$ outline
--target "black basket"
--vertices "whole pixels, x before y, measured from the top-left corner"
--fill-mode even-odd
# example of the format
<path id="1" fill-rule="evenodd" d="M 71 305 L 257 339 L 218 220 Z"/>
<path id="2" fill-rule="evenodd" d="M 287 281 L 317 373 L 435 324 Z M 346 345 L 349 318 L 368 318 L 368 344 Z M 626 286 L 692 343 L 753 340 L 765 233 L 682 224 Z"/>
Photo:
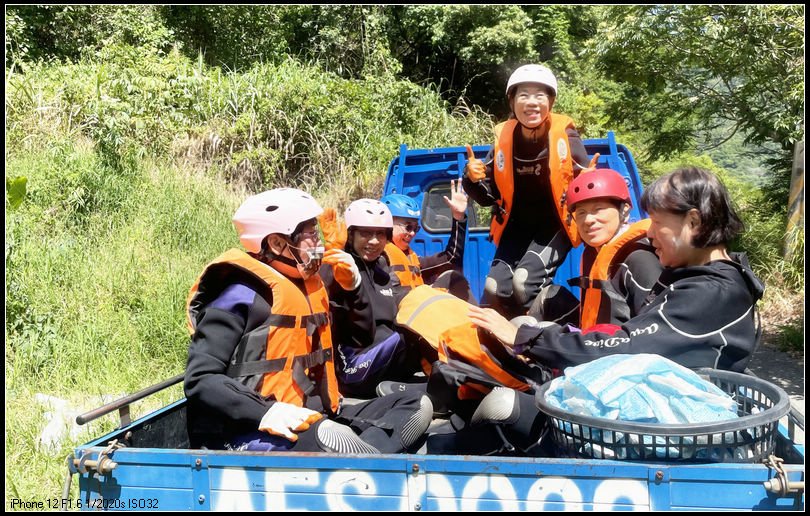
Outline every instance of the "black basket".
<path id="1" fill-rule="evenodd" d="M 713 383 L 737 401 L 739 418 L 712 423 L 666 424 L 639 423 L 573 414 L 546 402 L 545 395 L 552 382 L 548 382 L 540 387 L 535 397 L 538 408 L 548 416 L 553 439 L 561 456 L 598 459 L 709 462 L 759 462 L 774 452 L 779 419 L 790 411 L 788 394 L 778 386 L 749 375 L 713 369 L 696 370 L 701 377 Z"/>

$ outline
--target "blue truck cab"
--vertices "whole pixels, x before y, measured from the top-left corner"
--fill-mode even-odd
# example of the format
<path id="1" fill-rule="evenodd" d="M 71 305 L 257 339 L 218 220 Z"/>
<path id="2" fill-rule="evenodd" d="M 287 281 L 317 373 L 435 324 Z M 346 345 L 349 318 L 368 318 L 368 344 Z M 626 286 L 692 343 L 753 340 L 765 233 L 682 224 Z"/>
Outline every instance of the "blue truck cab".
<path id="1" fill-rule="evenodd" d="M 129 403 L 183 379 L 180 375 L 79 418 L 81 423 L 118 409 L 122 416 L 119 428 L 78 447 L 68 459 L 69 480 L 78 475 L 79 499 L 72 505 L 87 509 L 128 510 L 190 510 L 275 511 L 288 510 L 351 511 L 498 510 L 521 511 L 574 510 L 804 510 L 804 445 L 794 435 L 804 428 L 803 416 L 792 412 L 778 424 L 772 458 L 758 463 L 721 463 L 654 460 L 632 461 L 564 457 L 552 458 L 423 455 L 419 454 L 341 456 L 323 453 L 264 453 L 190 449 L 186 427 L 186 399 L 182 399 L 134 421 L 129 420 Z M 403 145 L 389 167 L 383 194 L 400 193 L 416 197 L 422 205 L 422 227 L 411 245 L 420 256 L 443 251 L 450 235 L 450 211 L 441 198 L 449 192 L 450 180 L 461 177 L 467 160 L 465 147 L 410 149 Z M 468 213 L 469 225 L 463 270 L 479 300 L 495 248 L 488 237 L 489 213 L 471 201 Z M 632 155 L 610 132 L 605 139 L 584 140 L 588 154 L 600 153 L 599 167 L 615 169 L 625 177 L 633 197 L 632 220 L 643 218 L 638 201 L 643 190 Z M 574 249 L 555 278 L 558 285 L 579 274 L 580 249 Z M 473 147 L 476 157 L 484 158 L 491 147 L 483 145 Z"/>
<path id="2" fill-rule="evenodd" d="M 399 155 L 391 161 L 384 186 L 383 195 L 394 193 L 408 195 L 419 201 L 422 207 L 421 228 L 409 245 L 420 256 L 427 256 L 443 251 L 448 242 L 451 225 L 451 213 L 441 197 L 449 196 L 450 180 L 462 178 L 467 160 L 466 147 L 456 147 L 429 149 L 408 149 L 406 145 L 401 145 Z M 489 236 L 490 210 L 479 206 L 470 200 L 468 211 L 468 229 L 463 268 L 474 294 L 480 300 L 485 279 L 495 252 L 495 247 Z M 631 223 L 646 217 L 640 207 L 640 199 L 643 187 L 632 155 L 626 147 L 616 143 L 614 132 L 609 132 L 606 138 L 585 140 L 584 144 L 590 157 L 600 153 L 596 168 L 610 168 L 620 173 L 627 183 L 633 202 L 631 213 Z M 571 251 L 555 277 L 555 283 L 570 289 L 578 297 L 578 288 L 568 286 L 567 280 L 579 276 L 579 265 L 583 249 L 581 245 Z M 473 146 L 476 158 L 485 159 L 492 145 Z"/>

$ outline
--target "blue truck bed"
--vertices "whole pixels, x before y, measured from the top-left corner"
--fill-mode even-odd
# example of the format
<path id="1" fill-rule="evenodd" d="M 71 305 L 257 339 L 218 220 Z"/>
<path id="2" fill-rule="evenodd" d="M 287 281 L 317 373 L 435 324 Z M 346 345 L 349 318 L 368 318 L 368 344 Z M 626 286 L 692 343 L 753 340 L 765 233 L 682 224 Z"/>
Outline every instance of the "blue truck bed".
<path id="1" fill-rule="evenodd" d="M 794 423 L 803 429 L 803 417 L 792 413 L 778 429 L 775 461 L 768 464 L 644 462 L 558 458 L 408 455 L 347 456 L 317 453 L 256 453 L 188 449 L 184 398 L 131 423 L 125 417 L 121 428 L 76 448 L 68 466 L 78 477 L 80 497 L 69 505 L 73 508 L 123 510 L 322 510 L 401 510 L 405 511 L 438 510 L 804 510 L 804 445 L 794 442 Z M 403 145 L 390 165 L 383 193 L 403 193 L 417 197 L 423 205 L 422 227 L 412 244 L 419 255 L 443 251 L 450 228 L 449 210 L 442 201 L 451 180 L 459 177 L 466 161 L 466 148 L 410 149 Z M 476 295 L 480 294 L 495 249 L 489 239 L 487 214 L 471 206 L 464 269 Z M 637 206 L 642 187 L 631 153 L 609 133 L 607 138 L 584 141 L 589 154 L 601 153 L 599 166 L 613 168 L 625 176 L 634 198 L 633 221 L 643 217 Z M 573 251 L 556 277 L 559 284 L 578 274 L 581 249 Z M 489 150 L 489 146 L 476 146 L 473 151 L 482 159 Z"/>
<path id="2" fill-rule="evenodd" d="M 185 400 L 180 400 L 127 426 L 75 449 L 76 462 L 101 463 L 102 473 L 91 469 L 78 475 L 81 507 L 130 510 L 343 510 L 447 510 L 804 510 L 804 492 L 778 494 L 763 485 L 777 477 L 777 469 L 763 464 L 694 464 L 546 458 L 410 455 L 344 456 L 316 453 L 273 453 L 235 452 L 185 449 Z M 789 482 L 804 482 L 804 447 L 793 444 L 782 425 L 776 453 L 787 462 L 781 466 Z M 115 463 L 114 468 L 106 472 L 104 456 Z M 130 443 L 125 447 L 109 446 L 115 441 Z"/>

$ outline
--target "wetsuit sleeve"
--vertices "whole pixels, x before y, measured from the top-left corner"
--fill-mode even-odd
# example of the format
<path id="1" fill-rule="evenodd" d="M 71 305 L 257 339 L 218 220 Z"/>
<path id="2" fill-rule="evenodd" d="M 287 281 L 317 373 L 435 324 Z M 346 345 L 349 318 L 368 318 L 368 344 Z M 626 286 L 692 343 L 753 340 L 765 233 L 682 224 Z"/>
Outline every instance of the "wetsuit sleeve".
<path id="1" fill-rule="evenodd" d="M 383 253 L 383 258 L 385 262 L 385 265 L 389 275 L 390 281 L 390 285 L 393 290 L 394 296 L 398 305 L 402 298 L 409 293 L 411 289 L 402 285 L 398 275 L 393 271 L 390 262 L 390 258 L 387 253 Z"/>
<path id="2" fill-rule="evenodd" d="M 568 138 L 573 161 L 573 168 L 576 176 L 580 170 L 588 167 L 590 159 L 583 143 L 580 135 L 575 128 L 569 127 L 566 131 Z"/>
<path id="3" fill-rule="evenodd" d="M 371 288 L 369 276 L 364 274 L 362 266 L 360 269 L 362 278 L 360 285 L 355 291 L 347 292 L 334 280 L 331 267 L 324 264 L 320 271 L 321 276 L 328 293 L 332 320 L 332 327 L 333 339 L 338 343 L 364 348 L 371 345 L 374 341 L 375 335 L 375 322 L 369 289 Z"/>
<path id="4" fill-rule="evenodd" d="M 475 202 L 482 206 L 492 206 L 500 197 L 497 187 L 493 179 L 494 164 L 493 163 L 493 154 L 491 150 L 484 160 L 486 178 L 476 183 L 468 179 L 466 175 L 462 178 L 462 184 L 465 191 Z"/>
<path id="5" fill-rule="evenodd" d="M 236 421 L 251 421 L 258 425 L 264 415 L 274 401 L 266 399 L 249 387 L 226 375 L 227 369 L 235 350 L 247 329 L 248 319 L 246 311 L 237 309 L 226 309 L 208 306 L 200 314 L 189 350 L 184 385 L 186 398 L 192 399 L 219 412 Z"/>
<path id="6" fill-rule="evenodd" d="M 464 248 L 467 228 L 467 217 L 462 222 L 452 219 L 451 233 L 445 250 L 436 254 L 424 257 L 419 257 L 420 268 L 423 279 L 426 283 L 432 283 L 436 276 L 448 270 L 454 269 L 461 271 L 463 267 Z M 391 278 L 394 279 L 394 273 Z"/>
<path id="7" fill-rule="evenodd" d="M 607 355 L 622 353 L 626 354 L 653 353 L 664 356 L 687 367 L 714 367 L 717 362 L 719 350 L 708 340 L 725 326 L 733 323 L 733 318 L 741 315 L 730 313 L 718 316 L 718 307 L 729 302 L 729 291 L 720 284 L 704 277 L 694 277 L 678 281 L 661 292 L 642 314 L 635 317 L 621 326 L 609 325 L 597 325 L 588 333 L 571 332 L 567 327 L 542 329 L 525 325 L 519 329 L 516 340 L 516 349 L 526 349 L 525 355 L 547 366 L 561 368 L 582 364 Z M 731 295 L 737 295 L 740 291 L 734 291 Z M 718 347 L 723 345 L 718 341 Z"/>
<path id="8" fill-rule="evenodd" d="M 614 289 L 623 295 L 633 315 L 638 314 L 646 303 L 652 289 L 662 273 L 663 269 L 657 256 L 648 249 L 639 249 L 629 254 L 627 258 L 621 263 L 611 280 L 614 284 Z"/>

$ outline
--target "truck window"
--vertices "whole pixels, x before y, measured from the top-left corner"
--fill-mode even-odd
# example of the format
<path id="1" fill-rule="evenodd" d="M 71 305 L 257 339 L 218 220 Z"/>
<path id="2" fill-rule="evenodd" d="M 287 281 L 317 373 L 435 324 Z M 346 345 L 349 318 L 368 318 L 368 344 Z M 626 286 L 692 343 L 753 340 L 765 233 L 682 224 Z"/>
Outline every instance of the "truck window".
<path id="1" fill-rule="evenodd" d="M 432 184 L 424 195 L 422 206 L 422 225 L 428 233 L 448 233 L 451 229 L 452 216 L 450 209 L 443 200 L 444 196 L 450 197 L 450 187 L 449 182 Z M 491 210 L 487 207 L 482 207 L 470 199 L 467 212 L 468 222 L 468 231 L 483 230 L 488 231 L 491 217 Z"/>

